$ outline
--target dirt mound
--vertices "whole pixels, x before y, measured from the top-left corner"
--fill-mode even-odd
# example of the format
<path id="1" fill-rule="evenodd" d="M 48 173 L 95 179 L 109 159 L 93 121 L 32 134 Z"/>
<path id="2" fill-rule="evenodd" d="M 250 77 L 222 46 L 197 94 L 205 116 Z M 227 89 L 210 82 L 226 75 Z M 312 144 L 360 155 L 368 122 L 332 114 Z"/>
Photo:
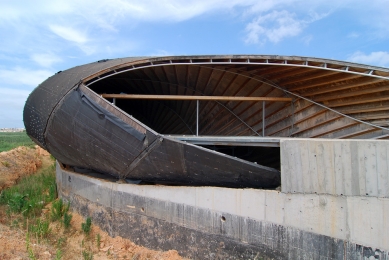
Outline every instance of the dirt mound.
<path id="1" fill-rule="evenodd" d="M 51 234 L 47 241 L 41 241 L 39 244 L 34 237 L 30 237 L 30 247 L 32 251 L 37 259 L 54 259 L 58 250 L 59 244 L 63 243 L 64 245 L 60 247 L 62 259 L 83 259 L 83 252 L 90 252 L 93 256 L 93 260 L 114 259 L 158 260 L 180 260 L 185 259 L 180 256 L 176 250 L 162 251 L 151 250 L 137 245 L 130 240 L 119 237 L 112 238 L 98 227 L 92 224 L 91 233 L 86 236 L 81 229 L 81 223 L 85 222 L 82 216 L 73 211 L 72 214 L 71 228 L 66 231 L 61 223 L 55 222 L 50 224 Z M 29 259 L 29 254 L 27 247 L 26 230 L 16 229 L 0 223 L 0 259 Z M 44 214 L 48 214 L 50 206 L 47 206 Z M 99 246 L 97 241 L 98 233 L 100 237 Z M 0 212 L 0 219 L 6 216 Z"/>
<path id="2" fill-rule="evenodd" d="M 163 260 L 179 260 L 183 259 L 176 250 L 162 251 L 151 250 L 147 248 L 137 245 L 131 241 L 118 236 L 114 238 L 110 237 L 107 233 L 103 231 L 97 226 L 92 224 L 91 232 L 87 239 L 81 229 L 81 223 L 85 222 L 84 218 L 75 212 L 72 212 L 73 217 L 72 218 L 71 225 L 73 229 L 73 233 L 67 233 L 67 237 L 72 237 L 68 241 L 67 249 L 64 253 L 64 259 L 73 259 L 80 255 L 81 248 L 80 245 L 82 245 L 84 239 L 84 248 L 88 248 L 93 254 L 93 259 L 97 260 L 102 259 L 131 259 L 144 260 L 148 259 Z M 98 248 L 97 241 L 98 233 L 101 239 Z M 59 233 L 63 231 L 58 230 Z"/>
<path id="3" fill-rule="evenodd" d="M 89 259 L 87 254 L 95 260 L 102 259 L 131 259 L 144 260 L 148 259 L 161 260 L 177 260 L 184 259 L 174 250 L 165 251 L 165 252 L 152 250 L 137 245 L 130 240 L 119 237 L 113 238 L 92 223 L 90 235 L 86 235 L 81 228 L 81 223 L 85 222 L 82 216 L 72 211 L 71 227 L 66 231 L 62 222 L 57 221 L 55 222 L 50 222 L 50 234 L 47 239 L 39 241 L 33 236 L 27 236 L 26 228 L 19 229 L 22 226 L 30 226 L 33 220 L 29 220 L 12 213 L 8 216 L 5 204 L 0 206 L 0 260 L 5 259 L 29 259 L 31 252 L 38 259 L 55 259 L 59 249 L 62 259 Z M 50 153 L 37 146 L 35 148 L 19 147 L 10 151 L 0 153 L 0 190 L 15 184 L 19 178 L 34 173 L 40 168 L 50 167 L 53 162 L 50 158 Z M 50 219 L 50 212 L 52 205 L 50 202 L 42 211 L 40 219 L 45 220 Z"/>
<path id="4" fill-rule="evenodd" d="M 38 146 L 35 146 L 35 148 L 30 148 L 21 146 L 14 149 L 10 151 L 0 153 L 0 190 L 15 184 L 18 179 L 26 175 L 34 173 L 42 166 L 43 160 L 49 159 L 50 154 L 46 151 Z"/>

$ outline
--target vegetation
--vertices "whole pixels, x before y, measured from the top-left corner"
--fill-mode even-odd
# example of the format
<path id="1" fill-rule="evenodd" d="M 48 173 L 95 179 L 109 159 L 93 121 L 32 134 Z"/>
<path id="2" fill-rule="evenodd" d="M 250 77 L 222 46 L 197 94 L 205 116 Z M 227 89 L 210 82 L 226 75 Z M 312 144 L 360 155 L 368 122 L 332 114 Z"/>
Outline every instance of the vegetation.
<path id="1" fill-rule="evenodd" d="M 98 233 L 96 238 L 97 248 L 98 250 L 100 248 L 101 244 L 101 237 L 100 233 Z"/>
<path id="2" fill-rule="evenodd" d="M 63 221 L 65 229 L 68 229 L 70 226 L 71 221 L 72 217 L 72 215 L 66 212 L 65 212 L 63 217 Z"/>
<path id="3" fill-rule="evenodd" d="M 32 260 L 35 260 L 36 258 L 34 253 L 31 247 L 30 242 L 29 233 L 27 233 L 26 236 L 26 248 L 28 253 L 28 257 Z"/>
<path id="4" fill-rule="evenodd" d="M 83 258 L 85 260 L 92 260 L 93 258 L 93 253 L 87 250 L 83 250 L 82 252 Z"/>
<path id="5" fill-rule="evenodd" d="M 92 220 L 89 216 L 81 226 L 82 231 L 80 234 L 79 215 L 74 217 L 69 212 L 69 203 L 57 198 L 57 192 L 55 176 L 55 158 L 51 156 L 51 163 L 48 157 L 44 157 L 43 164 L 43 168 L 39 169 L 37 173 L 21 177 L 15 185 L 0 191 L 0 223 L 4 224 L 25 234 L 24 258 L 33 259 L 39 259 L 49 251 L 50 259 L 84 259 L 88 260 L 93 259 L 95 253 L 101 254 L 100 249 L 106 242 L 99 233 L 91 235 L 92 231 Z M 25 133 L 0 133 L 0 151 L 12 149 L 21 144 L 34 146 Z M 81 245 L 77 250 L 68 249 L 75 244 L 67 242 L 74 236 L 81 236 L 84 238 Z M 9 137 L 5 142 L 4 136 L 10 137 L 10 136 L 24 135 L 28 142 L 24 143 L 20 139 L 18 143 Z M 108 249 L 106 253 L 108 258 L 113 259 L 117 259 L 117 253 L 112 249 Z M 14 167 L 4 160 L 0 160 L 0 167 Z M 128 250 L 130 244 L 126 244 L 124 249 Z M 0 259 L 4 253 L 0 248 Z M 137 252 L 134 259 L 138 258 L 139 254 Z M 77 218 L 73 223 L 72 218 Z M 43 247 L 47 252 L 42 252 Z M 8 141 L 15 144 L 5 143 Z M 76 228 L 74 223 L 78 223 Z M 37 244 L 41 246 L 36 247 Z"/>
<path id="6" fill-rule="evenodd" d="M 88 216 L 85 223 L 81 223 L 81 226 L 83 231 L 86 235 L 90 235 L 89 234 L 91 230 L 91 218 L 89 217 Z"/>
<path id="7" fill-rule="evenodd" d="M 70 203 L 64 203 L 62 199 L 57 199 L 57 193 L 55 179 L 55 163 L 50 166 L 40 170 L 35 174 L 26 176 L 20 180 L 18 184 L 4 190 L 0 194 L 0 205 L 4 205 L 8 216 L 9 222 L 13 228 L 19 228 L 27 231 L 26 240 L 26 247 L 29 259 L 37 259 L 38 252 L 34 252 L 31 241 L 38 243 L 45 241 L 45 243 L 55 242 L 57 250 L 54 259 L 60 259 L 64 256 L 62 250 L 66 243 L 66 238 L 56 236 L 51 227 L 53 223 L 58 222 L 69 232 L 75 232 L 70 229 L 72 216 L 69 212 Z M 91 218 L 88 217 L 82 225 L 82 229 L 85 235 L 89 235 L 91 231 Z M 86 249 L 82 244 L 82 259 L 93 259 L 93 252 L 90 248 Z M 42 210 L 46 207 L 48 203 L 52 203 L 50 211 L 42 215 Z M 101 238 L 99 233 L 98 238 L 98 243 L 101 244 Z"/>
<path id="8" fill-rule="evenodd" d="M 0 152 L 7 151 L 11 150 L 19 146 L 24 146 L 31 147 L 31 148 L 35 146 L 35 143 L 28 136 L 25 131 L 23 132 L 0 132 Z"/>
<path id="9" fill-rule="evenodd" d="M 0 204 L 7 205 L 7 209 L 8 213 L 20 213 L 26 217 L 35 217 L 40 215 L 43 208 L 46 204 L 54 200 L 57 196 L 55 186 L 56 188 L 55 177 L 55 164 L 45 169 L 42 169 L 37 175 L 30 175 L 22 178 L 18 184 L 8 189 L 2 191 L 0 195 Z"/>
<path id="10" fill-rule="evenodd" d="M 68 211 L 70 206 L 70 203 L 66 204 L 66 205 L 64 204 L 62 199 L 60 199 L 53 202 L 51 210 L 51 219 L 52 221 L 56 221 L 60 219 L 67 214 Z"/>
<path id="11" fill-rule="evenodd" d="M 58 260 L 62 259 L 63 253 L 60 249 L 57 249 L 56 253 L 55 260 Z"/>
<path id="12" fill-rule="evenodd" d="M 3 161 L 1 162 L 5 167 L 9 167 L 10 165 L 7 161 Z"/>
<path id="13" fill-rule="evenodd" d="M 47 239 L 49 235 L 51 232 L 51 230 L 49 226 L 50 224 L 49 220 L 44 220 L 40 218 L 36 218 L 38 219 L 35 219 L 35 224 L 32 225 L 28 227 L 29 231 L 29 233 L 35 235 L 36 239 L 39 241 L 41 241 L 43 239 Z"/>

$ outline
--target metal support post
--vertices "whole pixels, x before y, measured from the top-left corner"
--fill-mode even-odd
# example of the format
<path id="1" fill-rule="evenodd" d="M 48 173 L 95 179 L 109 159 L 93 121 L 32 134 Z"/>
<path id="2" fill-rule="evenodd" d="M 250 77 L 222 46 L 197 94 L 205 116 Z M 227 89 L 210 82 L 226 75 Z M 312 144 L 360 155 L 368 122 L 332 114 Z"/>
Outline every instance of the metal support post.
<path id="1" fill-rule="evenodd" d="M 116 98 L 113 98 L 113 105 L 117 106 L 116 105 Z"/>
<path id="2" fill-rule="evenodd" d="M 262 136 L 265 137 L 265 101 L 263 101 L 262 104 L 263 105 L 262 112 Z"/>
<path id="3" fill-rule="evenodd" d="M 196 100 L 197 104 L 196 117 L 196 136 L 198 136 L 199 130 L 199 100 Z"/>

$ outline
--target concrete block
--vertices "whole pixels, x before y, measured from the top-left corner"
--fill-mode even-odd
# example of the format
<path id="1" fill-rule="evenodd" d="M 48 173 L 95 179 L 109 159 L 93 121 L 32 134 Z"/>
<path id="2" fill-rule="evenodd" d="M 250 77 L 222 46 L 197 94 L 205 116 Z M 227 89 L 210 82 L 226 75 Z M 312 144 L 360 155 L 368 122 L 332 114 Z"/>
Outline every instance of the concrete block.
<path id="1" fill-rule="evenodd" d="M 385 197 L 389 198 L 389 146 L 384 142 L 380 142 L 376 144 L 377 154 L 377 171 L 378 187 L 378 191 L 379 197 Z"/>
<path id="2" fill-rule="evenodd" d="M 337 140 L 315 139 L 284 139 L 280 141 L 281 151 L 281 181 L 282 185 L 281 190 L 285 193 L 310 193 L 355 196 L 389 197 L 389 154 L 389 142 L 382 140 Z"/>
<path id="3" fill-rule="evenodd" d="M 213 210 L 224 212 L 232 214 L 237 214 L 239 211 L 240 205 L 239 207 L 239 202 L 238 189 L 234 189 L 222 188 L 212 187 L 213 190 L 214 188 L 213 199 Z"/>
<path id="4" fill-rule="evenodd" d="M 265 220 L 266 191 L 250 189 L 239 190 L 240 196 L 240 201 L 238 205 L 240 207 L 239 210 L 239 215 L 259 220 Z"/>
<path id="5" fill-rule="evenodd" d="M 366 195 L 378 197 L 378 191 L 377 160 L 377 155 L 376 142 L 375 142 L 366 141 L 362 143 L 366 145 L 364 145 L 365 161 L 366 191 Z"/>
<path id="6" fill-rule="evenodd" d="M 264 208 L 265 212 L 265 220 L 272 223 L 283 225 L 285 222 L 285 212 L 287 212 L 285 207 L 286 201 L 285 203 L 286 194 L 280 193 L 282 192 L 272 191 L 266 191 L 266 200 Z M 274 205 L 278 205 L 275 208 Z"/>
<path id="7" fill-rule="evenodd" d="M 312 180 L 311 182 L 312 176 L 310 170 L 310 166 L 311 162 L 310 157 L 310 153 L 309 144 L 306 142 L 301 141 L 303 142 L 300 142 L 300 146 L 301 166 L 301 180 L 303 184 L 301 190 L 299 190 L 300 193 L 304 193 L 308 192 L 310 193 L 314 191 L 312 185 Z M 294 175 L 290 176 L 293 177 L 293 176 Z"/>

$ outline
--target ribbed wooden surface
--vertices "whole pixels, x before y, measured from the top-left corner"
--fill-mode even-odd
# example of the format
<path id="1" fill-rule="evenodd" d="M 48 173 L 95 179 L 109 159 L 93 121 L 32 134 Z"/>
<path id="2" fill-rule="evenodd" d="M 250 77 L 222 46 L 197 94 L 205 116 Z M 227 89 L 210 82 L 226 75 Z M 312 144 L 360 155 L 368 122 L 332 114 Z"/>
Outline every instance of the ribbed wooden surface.
<path id="1" fill-rule="evenodd" d="M 100 94 L 116 94 L 169 95 L 258 97 L 293 98 L 293 102 L 278 102 L 266 101 L 265 106 L 265 136 L 287 137 L 389 139 L 389 131 L 378 127 L 389 128 L 389 69 L 380 68 L 336 61 L 297 57 L 263 56 L 197 56 L 195 57 L 170 57 L 149 59 L 123 64 L 96 74 L 85 79 L 85 83 L 92 83 L 99 76 L 105 78 L 89 85 L 92 90 Z M 245 136 L 262 134 L 262 101 L 224 101 L 200 101 L 199 119 L 199 135 Z M 196 101 L 180 100 L 115 100 L 118 106 L 158 132 L 165 134 L 194 134 L 196 130 Z M 331 109 L 379 127 L 356 121 L 330 110 Z M 314 101 L 324 106 L 319 106 Z"/>

